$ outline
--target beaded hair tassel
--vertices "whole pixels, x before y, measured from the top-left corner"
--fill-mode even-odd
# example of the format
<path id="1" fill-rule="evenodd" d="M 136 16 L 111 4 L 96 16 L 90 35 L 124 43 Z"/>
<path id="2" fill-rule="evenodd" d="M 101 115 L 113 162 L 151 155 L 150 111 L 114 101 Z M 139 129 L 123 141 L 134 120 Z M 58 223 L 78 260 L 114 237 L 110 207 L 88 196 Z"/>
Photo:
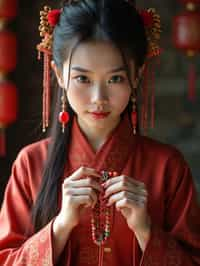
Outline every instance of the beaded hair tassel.
<path id="1" fill-rule="evenodd" d="M 160 48 L 158 43 L 159 43 L 161 31 L 161 24 L 160 17 L 153 8 L 148 8 L 150 9 L 138 11 L 140 14 L 143 20 L 144 26 L 145 26 L 146 34 L 148 42 L 148 49 L 147 60 L 145 64 L 143 80 L 142 93 L 142 97 L 141 120 L 141 126 L 145 133 L 146 133 L 148 125 L 148 121 L 149 107 L 150 105 L 151 113 L 151 127 L 154 127 L 155 121 L 155 93 L 154 70 L 155 62 L 152 61 L 152 59 L 156 58 L 160 55 L 162 51 Z M 151 87 L 149 88 L 148 84 L 148 80 L 150 80 L 150 83 Z"/>
<path id="2" fill-rule="evenodd" d="M 50 90 L 50 65 L 52 57 L 52 52 L 53 32 L 54 28 L 57 23 L 58 22 L 61 11 L 59 10 L 51 10 L 51 8 L 45 5 L 44 10 L 40 12 L 40 27 L 39 25 L 40 36 L 42 37 L 42 41 L 38 46 L 37 44 L 38 55 L 38 59 L 41 59 L 41 53 L 43 53 L 43 65 L 44 63 L 43 70 L 43 113 L 42 117 L 43 119 L 43 123 L 42 127 L 44 133 L 45 132 L 49 125 L 50 107 L 50 97 L 51 99 Z"/>

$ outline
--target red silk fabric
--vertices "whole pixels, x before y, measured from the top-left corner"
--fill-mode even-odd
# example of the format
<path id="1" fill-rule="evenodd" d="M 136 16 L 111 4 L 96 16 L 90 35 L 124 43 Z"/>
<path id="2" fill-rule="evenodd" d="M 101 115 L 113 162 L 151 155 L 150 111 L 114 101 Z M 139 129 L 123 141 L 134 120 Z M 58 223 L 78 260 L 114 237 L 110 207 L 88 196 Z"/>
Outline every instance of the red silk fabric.
<path id="1" fill-rule="evenodd" d="M 117 171 L 145 183 L 147 187 L 149 195 L 148 209 L 152 222 L 151 237 L 143 254 L 133 233 L 128 227 L 124 218 L 120 213 L 115 211 L 112 218 L 111 236 L 104 249 L 104 266 L 149 266 L 166 265 L 195 266 L 200 265 L 200 209 L 198 205 L 190 171 L 182 155 L 176 149 L 145 137 L 133 135 L 131 125 L 126 115 L 97 153 L 93 150 L 75 120 L 72 129 L 72 137 L 69 149 L 69 155 L 62 180 L 82 165 L 101 170 Z M 48 140 L 42 140 L 23 149 L 19 154 L 13 166 L 11 176 L 6 189 L 5 196 L 0 215 L 0 265 L 15 266 L 24 265 L 53 266 L 53 258 L 52 221 L 36 234 L 32 229 L 30 218 L 30 208 L 36 198 L 40 183 L 42 170 L 46 158 Z M 61 257 L 58 265 L 89 266 L 98 266 L 98 248 L 92 242 L 90 226 L 90 210 L 81 219 L 79 224 L 72 232 Z"/>

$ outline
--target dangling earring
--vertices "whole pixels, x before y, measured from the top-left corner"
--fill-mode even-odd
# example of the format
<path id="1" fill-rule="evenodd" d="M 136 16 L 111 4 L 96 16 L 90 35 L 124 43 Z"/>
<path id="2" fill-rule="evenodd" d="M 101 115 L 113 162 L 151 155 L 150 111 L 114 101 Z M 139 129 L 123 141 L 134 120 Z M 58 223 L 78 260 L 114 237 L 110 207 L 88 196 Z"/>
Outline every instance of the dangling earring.
<path id="1" fill-rule="evenodd" d="M 131 96 L 132 106 L 132 112 L 131 117 L 133 129 L 133 134 L 136 135 L 137 131 L 138 116 L 137 112 L 136 101 L 137 103 L 136 96 L 134 95 Z M 135 88 L 134 91 L 136 90 Z"/>
<path id="2" fill-rule="evenodd" d="M 61 99 L 61 110 L 62 110 L 59 114 L 59 121 L 62 125 L 62 131 L 64 134 L 66 124 L 68 123 L 69 119 L 70 119 L 69 114 L 66 110 L 66 95 L 64 87 L 63 89 L 63 93 Z"/>

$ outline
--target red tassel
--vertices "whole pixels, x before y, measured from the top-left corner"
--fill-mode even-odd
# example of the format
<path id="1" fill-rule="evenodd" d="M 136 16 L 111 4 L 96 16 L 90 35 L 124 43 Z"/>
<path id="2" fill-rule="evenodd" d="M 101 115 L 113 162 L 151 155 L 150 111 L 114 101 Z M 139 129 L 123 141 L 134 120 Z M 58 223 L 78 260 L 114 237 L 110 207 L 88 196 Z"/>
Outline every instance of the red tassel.
<path id="1" fill-rule="evenodd" d="M 154 128 L 155 126 L 155 71 L 154 67 L 155 67 L 154 63 L 152 64 L 151 75 L 151 127 Z"/>
<path id="2" fill-rule="evenodd" d="M 4 129 L 0 129 L 0 157 L 5 157 L 6 155 L 6 141 Z"/>
<path id="3" fill-rule="evenodd" d="M 99 255 L 98 266 L 103 266 L 103 261 L 104 253 L 104 249 L 103 251 L 104 247 L 102 243 L 99 247 Z"/>
<path id="4" fill-rule="evenodd" d="M 46 57 L 46 66 L 47 64 L 46 71 L 46 127 L 50 126 L 49 125 L 50 108 L 50 62 L 51 60 L 50 55 L 46 55 L 47 59 Z"/>
<path id="5" fill-rule="evenodd" d="M 47 127 L 49 126 L 49 122 L 50 108 L 50 65 L 51 57 L 48 53 L 44 53 L 44 67 L 43 88 L 43 132 L 45 132 Z"/>
<path id="6" fill-rule="evenodd" d="M 194 102 L 196 98 L 196 71 L 194 63 L 190 63 L 188 77 L 188 81 L 189 85 L 188 83 L 189 86 L 188 97 L 190 101 Z"/>
<path id="7" fill-rule="evenodd" d="M 133 132 L 135 136 L 137 128 L 137 121 L 138 123 L 137 119 L 138 121 L 137 116 L 137 112 L 135 111 L 133 111 L 131 115 L 131 117 L 133 128 Z"/>
<path id="8" fill-rule="evenodd" d="M 148 85 L 148 66 L 146 62 L 144 73 L 144 76 L 142 92 L 142 112 L 141 116 L 142 122 L 141 120 L 142 129 L 144 130 L 144 134 L 146 134 L 147 129 L 148 125 L 148 98 L 149 94 Z"/>

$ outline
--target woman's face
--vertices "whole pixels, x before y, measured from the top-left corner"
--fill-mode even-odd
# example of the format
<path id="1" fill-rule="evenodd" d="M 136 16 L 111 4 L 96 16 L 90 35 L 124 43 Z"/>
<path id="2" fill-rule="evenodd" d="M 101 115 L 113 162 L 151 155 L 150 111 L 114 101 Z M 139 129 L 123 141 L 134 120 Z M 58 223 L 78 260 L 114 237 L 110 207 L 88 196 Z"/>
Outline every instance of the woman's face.
<path id="1" fill-rule="evenodd" d="M 68 82 L 69 60 L 64 63 L 63 74 L 63 84 L 67 92 L 68 101 L 74 111 L 78 117 L 79 124 L 85 127 L 92 127 L 97 129 L 112 128 L 119 122 L 121 113 L 124 111 L 129 101 L 132 89 L 131 88 L 125 68 L 123 60 L 119 51 L 113 44 L 107 41 L 92 41 L 80 44 L 74 52 L 72 57 L 69 76 L 69 85 Z M 132 83 L 135 87 L 135 67 L 133 62 L 129 62 L 130 64 Z"/>

